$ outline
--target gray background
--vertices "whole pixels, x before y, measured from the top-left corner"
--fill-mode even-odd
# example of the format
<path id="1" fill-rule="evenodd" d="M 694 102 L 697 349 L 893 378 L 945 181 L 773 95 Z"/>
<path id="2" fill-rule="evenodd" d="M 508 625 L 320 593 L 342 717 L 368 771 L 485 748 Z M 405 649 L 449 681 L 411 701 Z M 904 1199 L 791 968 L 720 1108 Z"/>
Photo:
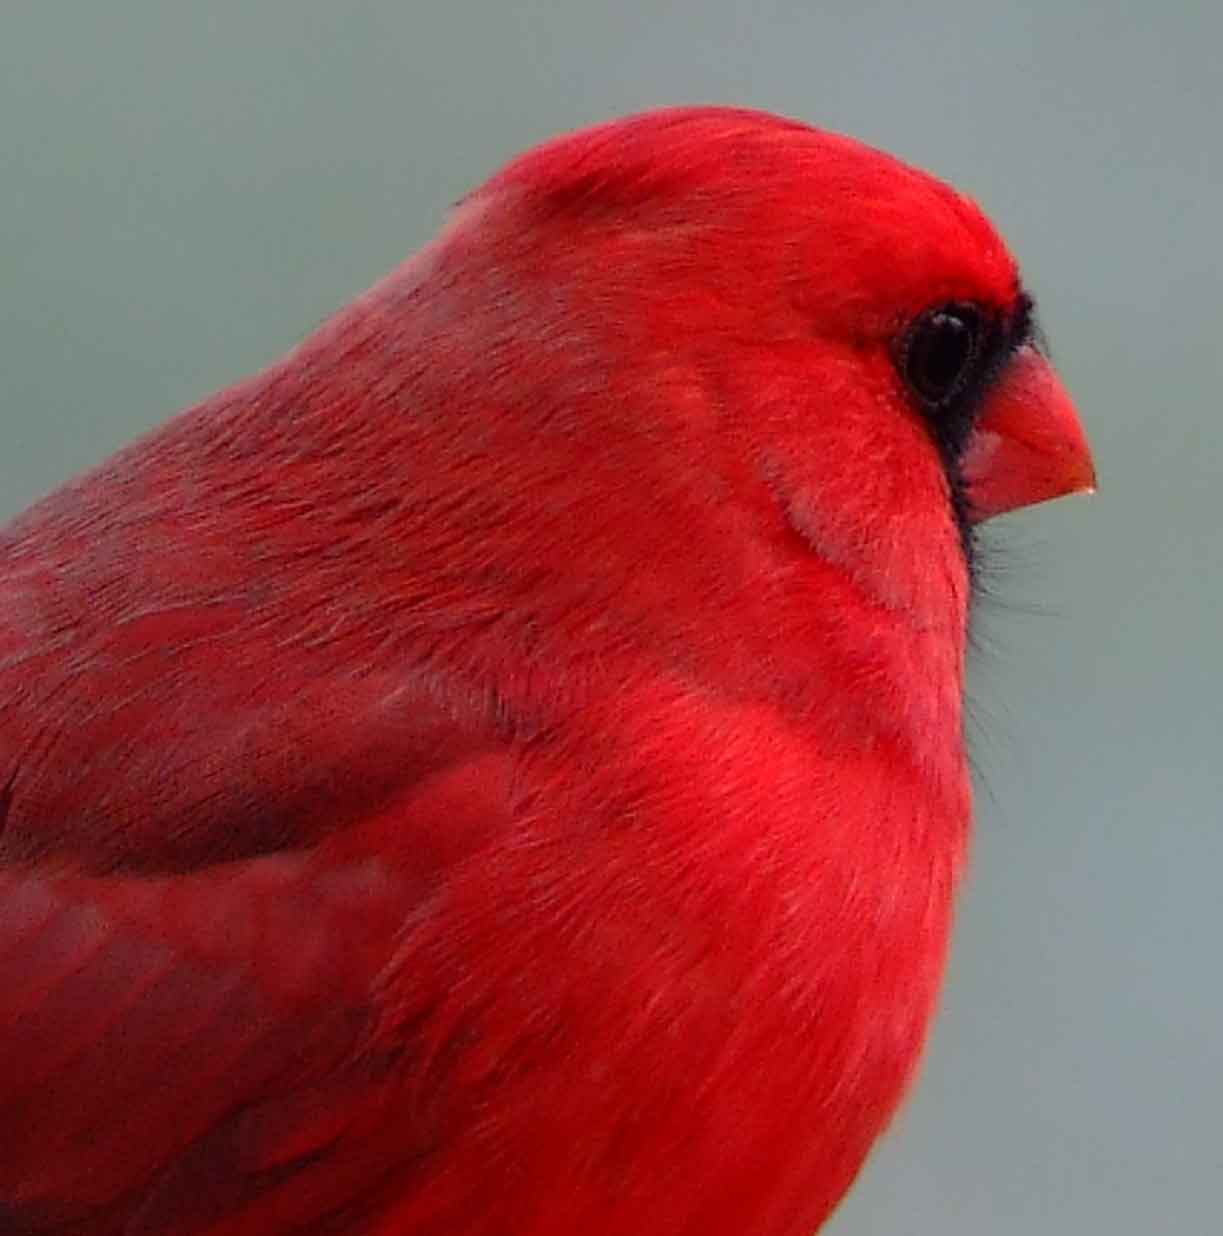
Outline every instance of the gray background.
<path id="1" fill-rule="evenodd" d="M 849 131 L 935 170 L 981 198 L 1020 253 L 1064 375 L 1078 400 L 1096 448 L 1102 493 L 1015 516 L 994 534 L 993 590 L 973 671 L 974 747 L 982 785 L 974 875 L 964 903 L 950 985 L 921 1088 L 831 1228 L 837 1235 L 1217 1232 L 1223 1103 L 1220 706 L 1220 265 L 1223 18 L 1218 5 L 1032 2 L 1006 9 L 968 0 L 899 5 L 729 0 L 389 3 L 113 0 L 100 4 L 5 0 L 0 6 L 0 357 L 0 514 L 6 515 L 165 415 L 268 361 L 429 236 L 450 202 L 516 150 L 556 131 L 663 102 L 751 103 Z"/>

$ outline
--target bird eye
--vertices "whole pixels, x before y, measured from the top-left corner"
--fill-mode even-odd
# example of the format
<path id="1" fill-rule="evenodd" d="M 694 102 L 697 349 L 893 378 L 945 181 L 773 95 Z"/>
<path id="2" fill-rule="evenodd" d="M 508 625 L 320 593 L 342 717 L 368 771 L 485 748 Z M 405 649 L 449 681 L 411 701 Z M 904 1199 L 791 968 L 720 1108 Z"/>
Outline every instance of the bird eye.
<path id="1" fill-rule="evenodd" d="M 923 403 L 932 408 L 943 408 L 959 394 L 972 374 L 981 352 L 983 319 L 980 311 L 971 304 L 952 303 L 929 310 L 916 320 L 904 338 L 901 355 L 901 370 L 904 378 Z"/>

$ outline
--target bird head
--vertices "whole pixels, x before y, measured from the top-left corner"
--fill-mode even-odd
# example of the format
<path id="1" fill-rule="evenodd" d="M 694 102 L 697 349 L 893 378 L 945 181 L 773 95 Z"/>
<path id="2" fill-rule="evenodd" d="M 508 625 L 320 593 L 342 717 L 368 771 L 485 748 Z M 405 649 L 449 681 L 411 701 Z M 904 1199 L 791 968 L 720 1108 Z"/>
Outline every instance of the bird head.
<path id="1" fill-rule="evenodd" d="M 358 501 L 399 508 L 396 535 L 411 582 L 429 600 L 487 588 L 479 613 L 516 613 L 518 630 L 581 630 L 583 647 L 600 634 L 724 662 L 733 646 L 753 664 L 840 639 L 847 610 L 865 606 L 871 622 L 939 632 L 958 658 L 968 605 L 973 530 L 985 517 L 1093 486 L 1092 459 L 1072 404 L 1037 340 L 1032 303 L 1008 249 L 974 202 L 923 172 L 855 141 L 762 113 L 716 107 L 652 112 L 559 138 L 521 156 L 464 200 L 440 238 L 326 327 L 293 358 L 304 406 L 315 406 L 343 441 Z"/>

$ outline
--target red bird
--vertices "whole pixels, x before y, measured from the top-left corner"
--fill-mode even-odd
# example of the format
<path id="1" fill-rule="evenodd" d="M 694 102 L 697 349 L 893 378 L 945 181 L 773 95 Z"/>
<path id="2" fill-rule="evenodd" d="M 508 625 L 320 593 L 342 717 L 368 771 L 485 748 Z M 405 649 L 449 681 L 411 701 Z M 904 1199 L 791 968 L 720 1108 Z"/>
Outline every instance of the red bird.
<path id="1" fill-rule="evenodd" d="M 349 1234 L 464 1236 L 809 1236 L 844 1194 L 912 1078 L 939 985 L 971 813 L 960 716 L 974 525 L 986 516 L 1093 485 L 1091 457 L 1073 408 L 1039 347 L 1014 260 L 975 204 L 924 174 L 850 140 L 760 113 L 703 108 L 652 113 L 563 138 L 523 156 L 468 198 L 442 236 L 267 371 L 205 401 L 24 513 L 0 537 L 0 1233 L 78 1236 Z"/>

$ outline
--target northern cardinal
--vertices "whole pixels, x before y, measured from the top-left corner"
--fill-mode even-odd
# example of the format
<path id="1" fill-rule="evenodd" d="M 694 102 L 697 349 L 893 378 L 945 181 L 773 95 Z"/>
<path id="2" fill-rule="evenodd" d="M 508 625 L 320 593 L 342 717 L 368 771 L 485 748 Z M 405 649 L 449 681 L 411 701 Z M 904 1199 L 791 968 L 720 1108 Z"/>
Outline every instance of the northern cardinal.
<path id="1" fill-rule="evenodd" d="M 439 238 L 265 372 L 215 395 L 31 508 L 0 536 L 0 1233 L 87 1236 L 357 1234 L 428 1236 L 810 1236 L 844 1193 L 912 1078 L 938 989 L 971 816 L 960 709 L 975 523 L 990 515 L 1093 485 L 1091 457 L 1075 411 L 1034 337 L 1032 307 L 1008 250 L 974 203 L 924 174 L 857 142 L 757 112 L 685 108 L 638 116 L 559 139 L 519 158 L 466 200 Z"/>

